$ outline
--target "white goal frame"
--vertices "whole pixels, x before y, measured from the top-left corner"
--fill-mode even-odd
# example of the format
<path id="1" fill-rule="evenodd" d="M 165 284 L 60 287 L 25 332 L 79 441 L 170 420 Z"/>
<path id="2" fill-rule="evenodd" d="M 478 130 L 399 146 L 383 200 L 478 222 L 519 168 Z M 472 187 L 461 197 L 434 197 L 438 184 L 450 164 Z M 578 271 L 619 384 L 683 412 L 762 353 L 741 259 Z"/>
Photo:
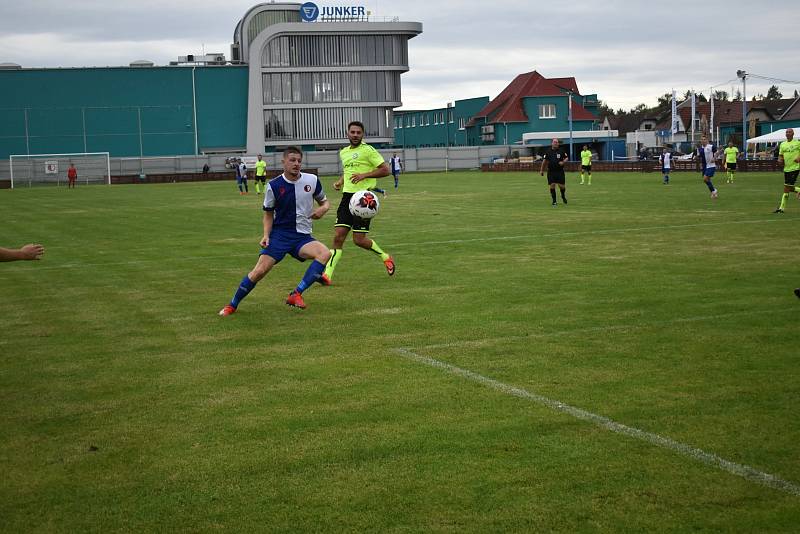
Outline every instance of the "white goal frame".
<path id="1" fill-rule="evenodd" d="M 23 159 L 30 160 L 34 158 L 37 160 L 43 160 L 48 157 L 55 158 L 86 157 L 97 156 L 104 156 L 106 161 L 106 181 L 107 185 L 111 185 L 110 158 L 110 152 L 94 152 L 90 153 L 86 152 L 80 153 L 62 153 L 32 154 L 13 154 L 9 156 L 10 180 L 12 190 L 15 186 L 14 171 L 14 158 L 21 160 Z"/>

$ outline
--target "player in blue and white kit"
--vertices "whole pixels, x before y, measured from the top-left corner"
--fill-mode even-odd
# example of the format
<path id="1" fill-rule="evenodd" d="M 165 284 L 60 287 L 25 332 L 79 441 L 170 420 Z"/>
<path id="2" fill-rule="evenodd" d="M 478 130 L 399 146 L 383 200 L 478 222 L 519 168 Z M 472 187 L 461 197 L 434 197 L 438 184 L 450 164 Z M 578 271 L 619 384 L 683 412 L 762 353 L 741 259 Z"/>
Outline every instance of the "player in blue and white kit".
<path id="1" fill-rule="evenodd" d="M 660 158 L 662 169 L 663 181 L 664 185 L 669 185 L 669 177 L 671 166 L 672 155 L 669 149 L 666 146 L 662 151 Z"/>
<path id="2" fill-rule="evenodd" d="M 306 307 L 301 294 L 315 282 L 319 281 L 330 255 L 329 249 L 311 235 L 312 219 L 319 219 L 329 210 L 330 204 L 323 190 L 321 182 L 316 175 L 301 172 L 302 151 L 294 146 L 283 151 L 283 174 L 273 179 L 267 183 L 263 207 L 264 211 L 263 224 L 264 236 L 260 242 L 261 250 L 257 265 L 242 280 L 230 303 L 220 310 L 219 315 L 226 316 L 233 314 L 237 309 L 241 300 L 245 298 L 265 275 L 288 254 L 300 261 L 312 260 L 301 281 L 289 295 L 286 304 L 300 308 Z M 314 208 L 315 200 L 319 207 Z"/>
<path id="3" fill-rule="evenodd" d="M 718 193 L 711 180 L 715 174 L 716 168 L 716 163 L 715 163 L 717 148 L 716 146 L 708 143 L 708 139 L 706 135 L 701 136 L 701 145 L 697 150 L 697 154 L 700 158 L 702 164 L 703 174 L 703 179 L 711 194 L 711 198 L 715 200 L 718 196 Z"/>
<path id="4" fill-rule="evenodd" d="M 394 180 L 395 189 L 397 189 L 399 184 L 399 176 L 401 172 L 402 166 L 400 158 L 395 151 L 390 159 L 390 169 L 393 176 Z"/>
<path id="5" fill-rule="evenodd" d="M 237 185 L 241 195 L 245 194 L 249 194 L 247 179 L 247 169 L 245 163 L 240 161 L 235 164 L 236 175 Z"/>

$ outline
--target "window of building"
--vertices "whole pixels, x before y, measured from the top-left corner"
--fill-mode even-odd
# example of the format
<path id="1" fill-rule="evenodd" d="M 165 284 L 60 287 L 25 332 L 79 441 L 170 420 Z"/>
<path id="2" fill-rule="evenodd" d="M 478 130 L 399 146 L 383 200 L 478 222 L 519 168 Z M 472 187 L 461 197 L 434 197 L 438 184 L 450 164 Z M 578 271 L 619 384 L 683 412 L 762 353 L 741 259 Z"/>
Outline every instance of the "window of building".
<path id="1" fill-rule="evenodd" d="M 448 121 L 449 123 L 453 123 L 454 121 L 453 112 L 452 110 L 448 110 Z"/>
<path id="2" fill-rule="evenodd" d="M 556 118 L 556 108 L 555 104 L 543 104 L 539 106 L 539 119 L 547 119 Z"/>
<path id="3" fill-rule="evenodd" d="M 262 65 L 266 67 L 288 66 L 295 67 L 314 67 L 364 65 L 407 65 L 408 61 L 406 43 L 408 36 L 396 35 L 377 36 L 373 35 L 291 35 L 275 37 L 265 45 L 262 56 Z"/>
<path id="4" fill-rule="evenodd" d="M 539 119 L 547 119 L 556 118 L 556 108 L 555 104 L 543 104 L 539 106 Z"/>
<path id="5" fill-rule="evenodd" d="M 316 107 L 314 108 L 277 109 L 268 109 L 264 111 L 265 131 L 265 140 L 271 141 L 294 140 L 341 140 L 343 125 L 353 120 L 361 121 L 365 127 L 365 135 L 371 137 L 388 137 L 390 125 L 388 110 L 381 107 L 358 108 L 354 107 Z"/>
<path id="6" fill-rule="evenodd" d="M 459 129 L 461 130 L 465 129 L 465 119 L 464 117 L 460 117 L 459 120 Z"/>
<path id="7" fill-rule="evenodd" d="M 353 102 L 398 102 L 400 98 L 400 72 L 389 72 L 372 71 L 370 72 L 325 72 L 303 73 L 266 73 L 262 75 L 262 82 L 264 104 L 283 103 Z"/>
<path id="8" fill-rule="evenodd" d="M 416 127 L 416 115 L 412 115 L 411 120 L 411 127 Z"/>

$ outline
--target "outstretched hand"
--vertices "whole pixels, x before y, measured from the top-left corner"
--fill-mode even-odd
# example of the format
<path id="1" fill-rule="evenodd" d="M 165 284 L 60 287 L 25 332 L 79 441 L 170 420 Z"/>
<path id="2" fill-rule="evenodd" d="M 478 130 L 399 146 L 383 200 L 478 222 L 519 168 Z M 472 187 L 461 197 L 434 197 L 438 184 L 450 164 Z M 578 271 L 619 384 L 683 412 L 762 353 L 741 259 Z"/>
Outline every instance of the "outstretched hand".
<path id="1" fill-rule="evenodd" d="M 44 247 L 40 244 L 27 244 L 20 249 L 20 252 L 24 260 L 39 260 L 44 253 Z"/>

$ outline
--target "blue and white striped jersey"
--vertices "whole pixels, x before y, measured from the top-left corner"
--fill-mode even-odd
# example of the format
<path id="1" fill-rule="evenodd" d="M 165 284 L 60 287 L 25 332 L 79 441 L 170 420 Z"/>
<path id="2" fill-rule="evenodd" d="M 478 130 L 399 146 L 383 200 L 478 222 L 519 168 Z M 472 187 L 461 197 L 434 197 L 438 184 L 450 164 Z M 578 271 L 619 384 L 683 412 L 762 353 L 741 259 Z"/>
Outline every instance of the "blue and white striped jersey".
<path id="1" fill-rule="evenodd" d="M 718 149 L 717 145 L 713 145 L 709 143 L 704 146 L 702 146 L 697 149 L 697 152 L 700 157 L 702 164 L 702 169 L 709 168 L 716 168 L 715 155 Z"/>
<path id="2" fill-rule="evenodd" d="M 311 235 L 312 227 L 311 215 L 314 208 L 314 201 L 324 202 L 326 198 L 321 182 L 316 175 L 301 172 L 297 181 L 292 182 L 281 175 L 269 181 L 266 190 L 263 210 L 268 211 L 274 211 L 273 230 L 284 230 Z"/>

